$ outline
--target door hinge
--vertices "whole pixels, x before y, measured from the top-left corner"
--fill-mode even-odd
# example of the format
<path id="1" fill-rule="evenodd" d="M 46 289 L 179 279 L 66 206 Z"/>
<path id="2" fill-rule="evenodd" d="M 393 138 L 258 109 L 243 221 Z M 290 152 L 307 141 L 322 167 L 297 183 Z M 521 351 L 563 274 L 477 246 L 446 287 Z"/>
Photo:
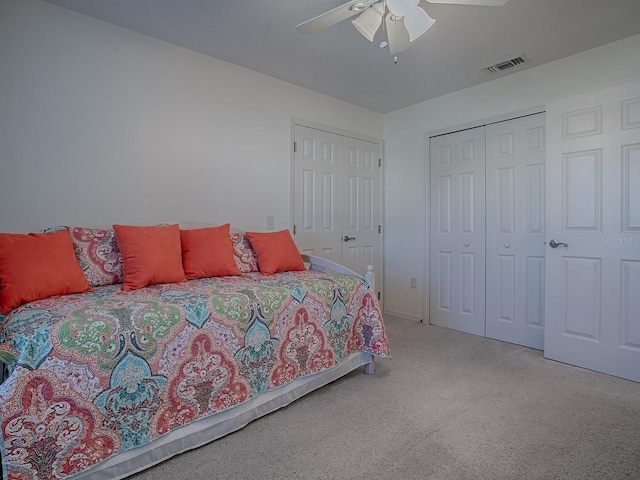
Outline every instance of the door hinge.
<path id="1" fill-rule="evenodd" d="M 297 234 L 296 233 L 296 226 L 294 223 L 293 228 L 293 235 Z"/>
<path id="2" fill-rule="evenodd" d="M 297 142 L 294 141 L 293 144 L 293 152 L 296 153 L 297 151 Z"/>
<path id="3" fill-rule="evenodd" d="M 379 167 L 381 167 L 381 160 L 379 157 Z"/>
<path id="4" fill-rule="evenodd" d="M 379 290 L 377 293 L 377 299 L 380 300 L 381 298 L 381 293 Z"/>
<path id="5" fill-rule="evenodd" d="M 378 228 L 378 232 L 380 235 L 381 231 L 381 225 L 379 225 Z"/>

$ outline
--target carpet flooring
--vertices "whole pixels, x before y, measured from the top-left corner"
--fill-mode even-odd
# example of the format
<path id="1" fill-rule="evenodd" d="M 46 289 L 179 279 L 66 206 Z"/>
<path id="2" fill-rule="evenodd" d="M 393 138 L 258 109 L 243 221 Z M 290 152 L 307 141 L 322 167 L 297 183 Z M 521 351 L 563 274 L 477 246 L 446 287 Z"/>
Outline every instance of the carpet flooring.
<path id="1" fill-rule="evenodd" d="M 129 478 L 137 480 L 218 479 L 412 479 L 455 480 L 640 479 L 640 384 L 545 359 L 540 351 L 388 316 L 385 318 L 393 359 L 377 359 L 375 375 L 367 376 L 358 370 L 217 441 L 171 459 Z"/>

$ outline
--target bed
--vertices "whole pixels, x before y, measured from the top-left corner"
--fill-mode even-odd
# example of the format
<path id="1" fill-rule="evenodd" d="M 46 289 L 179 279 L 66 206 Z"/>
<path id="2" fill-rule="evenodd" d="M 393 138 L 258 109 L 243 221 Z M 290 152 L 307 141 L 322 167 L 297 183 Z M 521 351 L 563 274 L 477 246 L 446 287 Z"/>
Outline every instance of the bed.
<path id="1" fill-rule="evenodd" d="M 115 479 L 128 476 L 182 452 L 202 445 L 234 431 L 361 366 L 371 374 L 374 357 L 390 355 L 378 301 L 371 287 L 373 271 L 364 278 L 332 262 L 310 256 L 301 256 L 305 269 L 267 274 L 245 268 L 240 275 L 206 277 L 173 283 L 156 283 L 125 292 L 121 283 L 92 286 L 90 291 L 51 296 L 22 304 L 0 318 L 0 356 L 9 374 L 0 387 L 0 446 L 3 480 L 65 478 Z M 233 246 L 237 266 L 254 254 L 243 235 Z M 74 245 L 76 256 L 83 250 Z"/>

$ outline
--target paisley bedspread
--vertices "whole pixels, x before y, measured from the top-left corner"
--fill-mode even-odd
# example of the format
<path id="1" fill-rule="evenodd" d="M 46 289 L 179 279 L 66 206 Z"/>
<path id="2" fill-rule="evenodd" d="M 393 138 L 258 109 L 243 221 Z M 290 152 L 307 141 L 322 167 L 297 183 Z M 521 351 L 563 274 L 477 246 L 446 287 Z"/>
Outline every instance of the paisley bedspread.
<path id="1" fill-rule="evenodd" d="M 372 292 L 357 278 L 322 272 L 307 271 L 263 276 L 255 272 L 241 276 L 193 280 L 185 283 L 156 285 L 131 292 L 122 292 L 120 284 L 98 287 L 87 293 L 55 297 L 22 305 L 0 320 L 0 358 L 15 370 L 0 388 L 0 415 L 2 467 L 4 479 L 30 479 L 69 478 L 121 452 L 140 447 L 178 427 L 239 404 L 293 380 L 332 367 L 354 351 L 364 350 L 378 356 L 387 356 L 389 351 L 379 306 Z"/>

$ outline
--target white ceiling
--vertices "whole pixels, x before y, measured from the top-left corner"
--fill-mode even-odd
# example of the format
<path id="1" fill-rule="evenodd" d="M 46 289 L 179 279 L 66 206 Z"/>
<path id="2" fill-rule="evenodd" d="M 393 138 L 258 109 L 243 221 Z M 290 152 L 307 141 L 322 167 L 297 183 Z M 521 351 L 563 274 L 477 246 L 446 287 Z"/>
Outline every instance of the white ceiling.
<path id="1" fill-rule="evenodd" d="M 383 37 L 381 28 L 372 44 L 362 36 L 347 20 L 316 34 L 300 34 L 295 29 L 296 25 L 342 4 L 345 0 L 45 0 L 51 3 L 214 57 L 221 59 L 378 112 L 385 113 L 458 90 L 640 33 L 640 0 L 511 0 L 501 8 L 421 3 L 437 23 L 408 50 L 400 54 L 396 65 L 392 55 L 378 46 Z M 532 62 L 495 75 L 484 72 L 483 67 L 525 54 Z"/>

